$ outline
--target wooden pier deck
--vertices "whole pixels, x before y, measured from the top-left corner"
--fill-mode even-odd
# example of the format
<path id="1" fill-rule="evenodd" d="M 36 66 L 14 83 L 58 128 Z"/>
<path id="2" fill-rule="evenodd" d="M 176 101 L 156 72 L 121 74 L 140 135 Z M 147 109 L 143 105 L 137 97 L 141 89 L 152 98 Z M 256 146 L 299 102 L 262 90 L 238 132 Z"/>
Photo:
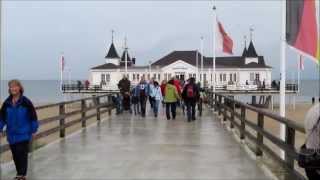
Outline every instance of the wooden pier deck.
<path id="1" fill-rule="evenodd" d="M 250 158 L 241 145 L 236 141 L 231 133 L 223 127 L 216 115 L 213 114 L 211 110 L 206 110 L 203 117 L 192 123 L 188 123 L 183 115 L 179 114 L 176 120 L 167 121 L 161 109 L 161 114 L 158 118 L 154 118 L 151 114 L 144 118 L 126 113 L 118 116 L 112 115 L 75 133 L 36 151 L 30 156 L 29 173 L 29 179 L 35 180 L 50 179 L 146 179 L 150 180 L 155 179 L 214 179 L 261 180 L 272 179 L 266 176 L 254 160 Z M 12 164 L 2 165 L 2 171 L 1 180 L 12 178 L 15 174 L 14 168 Z"/>

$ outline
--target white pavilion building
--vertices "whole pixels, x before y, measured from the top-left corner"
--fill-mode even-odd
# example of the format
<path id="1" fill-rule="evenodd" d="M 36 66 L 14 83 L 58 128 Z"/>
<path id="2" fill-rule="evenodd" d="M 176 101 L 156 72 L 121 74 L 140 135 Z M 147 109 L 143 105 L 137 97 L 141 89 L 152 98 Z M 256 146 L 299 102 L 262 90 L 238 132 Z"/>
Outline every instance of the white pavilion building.
<path id="1" fill-rule="evenodd" d="M 174 51 L 170 53 L 148 65 L 142 66 L 136 65 L 136 59 L 130 57 L 128 50 L 124 50 L 121 57 L 119 55 L 113 42 L 111 44 L 108 52 L 105 58 L 105 62 L 101 65 L 91 68 L 90 73 L 90 77 L 91 85 L 102 85 L 106 88 L 111 89 L 117 89 L 117 85 L 120 79 L 124 77 L 127 70 L 127 75 L 132 84 L 137 84 L 143 77 L 147 80 L 153 78 L 158 81 L 167 80 L 176 77 L 182 80 L 186 80 L 191 77 L 195 77 L 197 82 L 201 82 L 207 87 L 212 86 L 215 79 L 217 89 L 218 88 L 226 87 L 229 84 L 235 86 L 242 86 L 248 83 L 253 85 L 258 82 L 265 83 L 266 87 L 270 87 L 272 78 L 271 76 L 272 68 L 266 64 L 263 56 L 259 56 L 256 51 L 252 39 L 248 47 L 245 47 L 242 55 L 236 56 L 216 57 L 216 76 L 214 80 L 212 71 L 213 63 L 213 58 L 202 55 L 200 52 L 194 50 L 186 51 Z M 125 68 L 125 55 L 127 52 L 127 68 Z M 201 59 L 203 59 L 203 71 L 201 71 Z"/>

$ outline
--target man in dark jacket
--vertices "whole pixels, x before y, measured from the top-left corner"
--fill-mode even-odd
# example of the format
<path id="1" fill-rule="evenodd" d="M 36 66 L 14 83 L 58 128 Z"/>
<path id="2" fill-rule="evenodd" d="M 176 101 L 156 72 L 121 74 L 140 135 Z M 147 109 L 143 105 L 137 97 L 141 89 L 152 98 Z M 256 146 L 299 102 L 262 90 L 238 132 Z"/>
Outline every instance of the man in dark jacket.
<path id="1" fill-rule="evenodd" d="M 130 98 L 130 89 L 131 83 L 125 75 L 123 78 L 123 79 L 120 80 L 118 84 L 119 89 L 122 97 L 122 105 L 124 110 L 129 110 L 131 113 Z"/>
<path id="2" fill-rule="evenodd" d="M 199 89 L 197 85 L 195 84 L 195 80 L 194 78 L 190 78 L 188 83 L 184 88 L 182 93 L 182 97 L 184 100 L 185 104 L 187 107 L 187 112 L 188 122 L 190 122 L 196 120 L 195 115 L 195 110 L 196 102 L 199 100 L 200 96 Z"/>

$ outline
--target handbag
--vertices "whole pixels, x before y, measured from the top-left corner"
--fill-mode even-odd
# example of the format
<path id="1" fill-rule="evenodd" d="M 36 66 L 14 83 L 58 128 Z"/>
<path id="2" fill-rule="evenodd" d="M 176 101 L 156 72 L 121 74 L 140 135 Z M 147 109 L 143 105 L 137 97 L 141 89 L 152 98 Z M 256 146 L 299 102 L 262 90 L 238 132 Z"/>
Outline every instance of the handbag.
<path id="1" fill-rule="evenodd" d="M 300 147 L 300 150 L 298 154 L 298 165 L 303 168 L 314 169 L 320 169 L 320 149 L 309 149 L 306 147 L 306 143 L 312 133 L 316 130 L 318 125 L 320 121 L 320 116 L 317 122 L 312 129 L 311 132 L 306 139 L 305 143 Z"/>

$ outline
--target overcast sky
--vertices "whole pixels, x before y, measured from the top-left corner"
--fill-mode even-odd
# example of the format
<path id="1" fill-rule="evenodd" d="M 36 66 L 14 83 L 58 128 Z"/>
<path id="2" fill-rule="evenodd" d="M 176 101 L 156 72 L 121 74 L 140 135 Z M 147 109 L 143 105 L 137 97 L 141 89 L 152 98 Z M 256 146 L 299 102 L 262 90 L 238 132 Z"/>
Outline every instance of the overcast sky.
<path id="1" fill-rule="evenodd" d="M 149 61 L 154 61 L 174 50 L 194 50 L 200 48 L 200 37 L 204 35 L 205 41 L 204 56 L 212 56 L 213 22 L 212 1 L 161 1 L 93 1 L 3 1 L 2 23 L 1 28 L 5 78 L 34 79 L 59 79 L 59 58 L 61 52 L 65 53 L 66 66 L 71 69 L 71 75 L 73 79 L 88 79 L 88 72 L 91 67 L 105 63 L 104 57 L 111 42 L 111 29 L 115 29 L 115 44 L 119 54 L 122 53 L 123 41 L 126 35 L 128 39 L 129 51 L 131 56 L 135 56 L 139 65 L 145 64 Z M 254 27 L 254 42 L 258 54 L 264 56 L 267 64 L 273 66 L 273 78 L 279 78 L 280 37 L 281 27 L 281 1 L 253 1 L 216 1 L 218 17 L 235 43 L 234 55 L 240 55 L 244 47 L 243 36 L 249 34 L 249 27 Z M 296 72 L 297 62 L 297 56 L 292 50 L 288 49 L 287 70 L 287 77 L 292 78 Z M 318 77 L 317 69 L 315 63 L 310 60 L 305 60 L 305 70 L 301 76 L 306 79 L 314 79 Z"/>

